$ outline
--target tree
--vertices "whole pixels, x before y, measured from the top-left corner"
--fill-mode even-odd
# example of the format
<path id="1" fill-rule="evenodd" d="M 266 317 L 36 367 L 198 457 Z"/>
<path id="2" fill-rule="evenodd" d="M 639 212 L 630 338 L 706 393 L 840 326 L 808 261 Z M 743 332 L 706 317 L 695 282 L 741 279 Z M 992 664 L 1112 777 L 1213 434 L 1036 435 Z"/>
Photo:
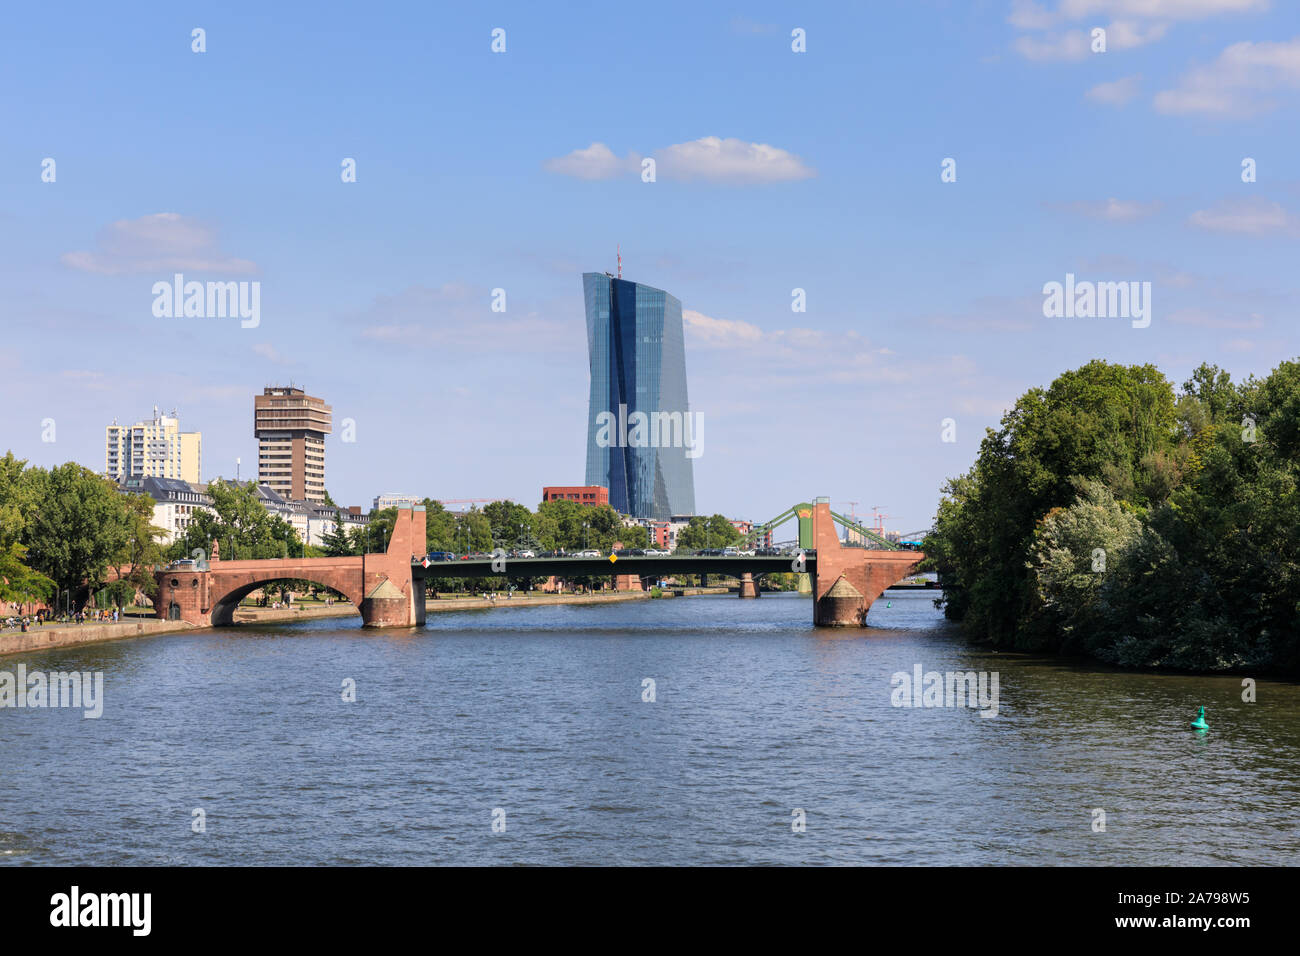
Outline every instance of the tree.
<path id="1" fill-rule="evenodd" d="M 354 554 L 385 552 L 395 526 L 398 509 L 393 507 L 382 509 L 372 509 L 369 514 L 367 523 L 351 530 L 351 544 Z"/>
<path id="2" fill-rule="evenodd" d="M 489 523 L 491 538 L 496 546 L 507 548 L 523 541 L 526 534 L 531 534 L 534 516 L 525 506 L 507 500 L 490 502 L 484 507 L 483 512 Z"/>
<path id="3" fill-rule="evenodd" d="M 344 524 L 341 509 L 336 509 L 336 519 L 334 523 L 321 537 L 324 554 L 328 557 L 336 557 L 347 556 L 355 554 L 353 543 Z"/>
<path id="4" fill-rule="evenodd" d="M 24 534 L 30 565 L 54 581 L 60 591 L 67 589 L 75 595 L 97 590 L 105 583 L 108 565 L 123 553 L 129 533 L 127 511 L 113 483 L 72 462 L 49 470 L 31 469 L 24 474 L 24 479 L 31 482 L 31 501 Z"/>
<path id="5" fill-rule="evenodd" d="M 116 592 L 121 599 L 117 603 L 123 606 L 133 598 L 137 590 L 151 597 L 156 594 L 157 586 L 154 569 L 163 559 L 163 549 L 159 541 L 168 533 L 163 529 L 153 525 L 155 501 L 147 495 L 132 494 L 123 497 L 127 518 L 126 539 L 117 560 L 118 567 L 128 569 L 118 578 L 124 586 Z"/>
<path id="6" fill-rule="evenodd" d="M 677 546 L 678 550 L 700 550 L 738 545 L 742 539 L 742 535 L 730 521 L 719 513 L 709 517 L 699 516 L 691 518 L 686 527 L 678 533 Z"/>
<path id="7" fill-rule="evenodd" d="M 1081 622 L 1087 622 L 1092 614 L 1097 596 L 1107 575 L 1115 571 L 1142 532 L 1142 524 L 1133 511 L 1122 506 L 1100 481 L 1091 480 L 1079 482 L 1079 494 L 1071 506 L 1050 510 L 1036 529 L 1030 549 L 1029 569 L 1033 572 L 1039 604 L 1037 625 L 1061 632 L 1061 650 L 1070 649 L 1071 639 Z"/>
<path id="8" fill-rule="evenodd" d="M 16 541 L 6 546 L 0 546 L 0 601 L 10 602 L 49 601 L 55 591 L 55 582 L 43 574 L 28 567 L 25 561 L 27 548 Z"/>
<path id="9" fill-rule="evenodd" d="M 212 500 L 212 510 L 198 510 L 183 536 L 169 550 L 172 557 L 189 558 L 197 549 L 210 557 L 213 541 L 219 542 L 221 556 L 228 560 L 277 558 L 299 553 L 303 546 L 297 533 L 291 525 L 279 516 L 270 514 L 257 494 L 254 483 L 229 483 L 218 480 L 209 484 L 208 493 Z"/>
<path id="10" fill-rule="evenodd" d="M 456 524 L 455 516 L 446 510 L 442 503 L 425 497 L 424 502 L 426 510 L 426 552 L 433 551 L 455 552 L 457 548 L 455 536 Z"/>
<path id="11" fill-rule="evenodd" d="M 10 450 L 0 461 L 0 550 L 7 549 L 12 545 L 23 540 L 28 516 L 34 507 L 31 482 L 24 479 L 25 460 L 17 460 Z"/>
<path id="12" fill-rule="evenodd" d="M 1300 674 L 1300 362 L 1283 362 L 1263 381 L 1250 377 L 1237 384 L 1213 365 L 1200 365 L 1176 398 L 1151 366 L 1125 368 L 1094 362 L 1058 378 L 1048 390 L 1031 389 L 985 438 L 970 472 L 946 483 L 933 532 L 924 543 L 928 563 L 940 573 L 945 611 L 975 638 L 1006 646 L 1078 651 L 1121 666 Z M 1093 572 L 1090 554 L 1104 551 L 1105 571 Z"/>

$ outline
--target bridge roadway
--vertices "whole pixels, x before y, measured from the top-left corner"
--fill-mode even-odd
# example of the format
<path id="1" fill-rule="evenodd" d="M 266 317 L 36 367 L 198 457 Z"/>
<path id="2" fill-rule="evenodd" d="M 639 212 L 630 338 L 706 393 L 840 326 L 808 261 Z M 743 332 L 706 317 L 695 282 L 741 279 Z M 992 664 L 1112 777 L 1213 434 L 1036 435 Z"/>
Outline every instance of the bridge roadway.
<path id="1" fill-rule="evenodd" d="M 501 570 L 494 570 L 492 557 L 436 561 L 424 567 L 421 559 L 413 559 L 412 574 L 416 582 L 426 578 L 535 577 L 560 577 L 634 575 L 652 579 L 671 574 L 701 574 L 739 577 L 749 572 L 756 579 L 762 574 L 794 571 L 795 555 L 761 556 L 704 556 L 698 555 L 622 556 L 612 563 L 607 555 L 598 558 L 569 556 L 559 557 L 518 558 L 506 557 Z M 816 551 L 806 553 L 804 572 L 816 574 Z"/>

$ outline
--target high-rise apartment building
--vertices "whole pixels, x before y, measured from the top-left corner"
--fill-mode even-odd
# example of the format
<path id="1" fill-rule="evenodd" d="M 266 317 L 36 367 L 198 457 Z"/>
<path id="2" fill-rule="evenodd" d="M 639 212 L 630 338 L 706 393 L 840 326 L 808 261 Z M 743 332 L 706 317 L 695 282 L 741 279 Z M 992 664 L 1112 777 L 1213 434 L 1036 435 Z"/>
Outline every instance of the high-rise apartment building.
<path id="1" fill-rule="evenodd" d="M 163 416 L 155 405 L 152 420 L 136 422 L 132 425 L 119 425 L 116 420 L 106 428 L 105 475 L 116 480 L 131 478 L 164 478 L 196 483 L 200 481 L 201 463 L 201 432 L 181 432 L 176 411 Z"/>
<path id="2" fill-rule="evenodd" d="M 638 518 L 668 519 L 672 514 L 694 513 L 693 460 L 701 449 L 702 430 L 689 410 L 684 351 L 684 333 L 681 302 L 667 292 L 605 273 L 585 273 L 583 278 L 590 363 L 590 386 L 586 484 L 608 487 L 609 504 L 622 514 Z"/>
<path id="3" fill-rule="evenodd" d="M 299 387 L 266 387 L 254 400 L 254 433 L 259 442 L 258 463 L 258 481 L 285 499 L 323 502 L 325 495 L 325 435 L 331 432 L 332 408 L 321 399 L 309 396 Z"/>

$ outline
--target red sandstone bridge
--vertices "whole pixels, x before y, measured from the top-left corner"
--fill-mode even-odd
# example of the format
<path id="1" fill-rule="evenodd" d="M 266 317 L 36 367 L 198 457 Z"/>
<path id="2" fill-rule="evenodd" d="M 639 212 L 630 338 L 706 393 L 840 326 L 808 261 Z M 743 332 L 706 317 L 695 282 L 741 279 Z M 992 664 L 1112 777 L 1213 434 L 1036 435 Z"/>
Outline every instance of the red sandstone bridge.
<path id="1" fill-rule="evenodd" d="M 729 575 L 741 578 L 740 598 L 758 598 L 756 579 L 767 573 L 797 571 L 791 556 L 747 555 L 714 556 L 686 555 L 587 558 L 573 557 L 506 559 L 504 570 L 490 558 L 439 562 L 425 562 L 425 513 L 422 507 L 400 509 L 386 552 L 351 557 L 222 561 L 216 545 L 206 566 L 159 571 L 156 604 L 158 616 L 206 627 L 233 624 L 233 612 L 244 597 L 272 580 L 305 579 L 341 593 L 358 608 L 366 627 L 412 627 L 424 624 L 426 579 L 440 577 L 525 577 L 617 575 L 619 587 L 638 587 L 640 576 L 655 577 L 676 573 Z M 787 514 L 800 517 L 800 544 L 804 546 L 803 569 L 811 576 L 815 626 L 862 627 L 871 604 L 889 587 L 906 577 L 925 556 L 922 552 L 848 546 L 841 543 L 828 501 L 820 499 L 814 504 L 797 506 Z"/>

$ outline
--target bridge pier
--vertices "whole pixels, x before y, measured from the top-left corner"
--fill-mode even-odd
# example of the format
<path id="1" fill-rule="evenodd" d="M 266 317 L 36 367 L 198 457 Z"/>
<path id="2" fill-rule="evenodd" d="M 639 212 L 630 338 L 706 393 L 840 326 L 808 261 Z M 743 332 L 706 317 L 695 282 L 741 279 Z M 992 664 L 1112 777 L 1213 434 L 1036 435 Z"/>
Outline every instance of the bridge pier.
<path id="1" fill-rule="evenodd" d="M 761 595 L 751 572 L 746 572 L 741 575 L 738 591 L 738 596 L 743 599 L 746 598 L 757 598 Z"/>
<path id="2" fill-rule="evenodd" d="M 816 552 L 815 574 L 813 579 L 814 625 L 825 627 L 864 627 L 870 606 L 890 586 L 905 578 L 926 555 L 920 552 L 879 550 L 844 547 L 840 541 L 828 503 L 821 501 L 814 506 L 813 529 Z"/>

